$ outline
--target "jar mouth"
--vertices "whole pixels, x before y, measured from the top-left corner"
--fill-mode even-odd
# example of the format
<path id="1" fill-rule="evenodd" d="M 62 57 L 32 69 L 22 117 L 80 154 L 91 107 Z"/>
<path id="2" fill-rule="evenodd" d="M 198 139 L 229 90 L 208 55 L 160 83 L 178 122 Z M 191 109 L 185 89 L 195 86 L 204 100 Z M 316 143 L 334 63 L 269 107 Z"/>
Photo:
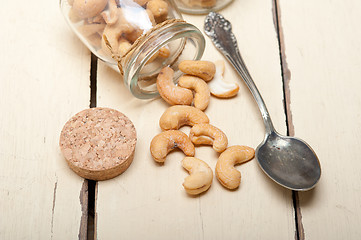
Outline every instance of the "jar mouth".
<path id="1" fill-rule="evenodd" d="M 181 74 L 177 67 L 179 61 L 186 60 L 198 60 L 203 56 L 205 45 L 205 40 L 200 30 L 193 25 L 182 21 L 183 22 L 175 22 L 167 24 L 152 32 L 136 46 L 125 63 L 123 67 L 124 72 L 123 76 L 125 84 L 134 96 L 140 99 L 149 99 L 159 96 L 156 86 L 156 76 L 164 66 L 171 66 L 175 72 L 174 82 Z M 154 57 L 162 48 L 166 48 L 170 49 L 170 56 L 163 59 L 158 59 L 154 62 L 150 62 Z"/>

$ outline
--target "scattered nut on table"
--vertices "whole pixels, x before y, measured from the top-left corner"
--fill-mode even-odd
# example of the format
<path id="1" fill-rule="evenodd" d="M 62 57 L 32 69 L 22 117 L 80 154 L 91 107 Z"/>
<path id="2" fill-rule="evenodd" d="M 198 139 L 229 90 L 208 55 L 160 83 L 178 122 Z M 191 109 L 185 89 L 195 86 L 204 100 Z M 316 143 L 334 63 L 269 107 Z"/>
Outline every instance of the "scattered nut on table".
<path id="1" fill-rule="evenodd" d="M 189 75 L 185 75 L 181 77 L 180 76 L 178 83 L 179 86 L 185 88 L 190 89 L 195 91 L 193 103 L 194 107 L 195 107 L 203 111 L 207 108 L 210 101 L 210 91 L 208 86 L 206 82 L 200 78 L 193 76 Z"/>
<path id="2" fill-rule="evenodd" d="M 187 193 L 191 195 L 195 195 L 199 194 L 208 190 L 212 183 L 213 177 L 213 173 L 211 169 L 208 165 L 208 164 L 201 160 L 197 158 L 193 157 L 185 157 L 182 161 L 182 166 L 188 171 L 190 175 L 186 177 L 184 181 L 183 186 Z"/>
<path id="3" fill-rule="evenodd" d="M 208 145 L 212 145 L 214 150 L 217 152 L 221 153 L 222 152 L 227 148 L 228 144 L 228 139 L 225 133 L 218 128 L 210 124 L 206 123 L 199 123 L 201 124 L 196 124 L 192 127 L 190 131 L 189 136 L 191 140 L 195 145 L 199 145 L 203 144 Z"/>
<path id="4" fill-rule="evenodd" d="M 201 61 L 189 60 L 185 60 L 181 62 L 180 62 L 178 68 L 184 73 L 202 78 L 205 81 L 211 81 L 216 71 L 215 64 L 209 61 Z"/>
<path id="5" fill-rule="evenodd" d="M 186 125 L 192 126 L 199 123 L 209 123 L 209 119 L 205 113 L 195 107 L 182 105 L 176 105 L 168 108 L 162 115 L 159 121 L 159 124 L 162 130 L 178 129 L 183 126 Z"/>
<path id="6" fill-rule="evenodd" d="M 194 146 L 187 135 L 179 130 L 171 130 L 162 132 L 154 137 L 151 142 L 150 147 L 150 151 L 152 156 L 155 161 L 160 163 L 164 163 L 169 152 L 176 148 L 178 148 L 182 150 L 186 156 L 194 156 L 195 152 Z"/>
<path id="7" fill-rule="evenodd" d="M 156 162 L 164 162 L 166 156 L 173 148 L 182 146 L 189 145 L 189 140 L 193 145 L 192 157 L 186 157 L 182 162 L 182 166 L 191 173 L 185 180 L 183 185 L 188 194 L 196 195 L 205 191 L 209 188 L 212 182 L 213 172 L 205 162 L 197 158 L 193 157 L 195 153 L 194 145 L 211 145 L 216 152 L 221 153 L 217 162 L 215 171 L 217 178 L 222 185 L 229 189 L 234 189 L 239 186 L 241 179 L 241 175 L 239 171 L 235 169 L 234 165 L 243 163 L 250 160 L 254 157 L 254 149 L 244 146 L 234 146 L 227 148 L 228 144 L 228 139 L 224 132 L 218 128 L 210 124 L 208 116 L 203 112 L 208 106 L 210 99 L 210 93 L 220 98 L 229 98 L 238 94 L 239 87 L 236 83 L 229 83 L 223 80 L 224 68 L 224 61 L 218 61 L 214 63 L 209 61 L 189 61 L 185 60 L 178 65 L 179 69 L 186 75 L 181 76 L 178 81 L 178 87 L 173 83 L 174 72 L 169 66 L 162 69 L 157 78 L 157 88 L 162 98 L 168 103 L 175 106 L 170 107 L 160 116 L 159 125 L 164 132 L 158 135 L 152 140 L 151 147 L 151 153 Z M 183 134 L 178 129 L 185 125 L 192 126 L 187 140 Z M 167 135 L 174 130 L 179 136 L 181 143 L 175 143 L 174 138 Z M 162 138 L 158 145 L 163 147 L 155 147 L 158 138 Z M 156 57 L 162 53 L 159 50 Z M 193 103 L 194 106 L 188 106 Z"/>
<path id="8" fill-rule="evenodd" d="M 189 105 L 192 103 L 193 99 L 193 94 L 191 90 L 177 86 L 174 83 L 173 76 L 174 78 L 174 71 L 169 67 L 164 67 L 160 72 L 157 77 L 157 79 L 156 83 L 158 91 L 161 97 L 168 103 L 172 105 Z"/>
<path id="9" fill-rule="evenodd" d="M 254 149 L 246 146 L 241 146 L 238 145 L 229 147 L 220 155 L 216 165 L 215 173 L 216 171 L 216 176 L 220 183 L 225 187 L 229 189 L 236 189 L 240 185 L 241 179 L 241 173 L 233 165 L 244 163 L 254 158 L 255 153 Z"/>
<path id="10" fill-rule="evenodd" d="M 222 98 L 229 98 L 233 97 L 237 95 L 239 90 L 239 85 L 235 83 L 225 81 L 223 77 L 224 71 L 225 70 L 224 61 L 220 60 L 219 60 L 215 62 L 216 70 L 215 74 L 212 81 L 211 80 L 208 84 L 211 94 L 217 97 Z"/>

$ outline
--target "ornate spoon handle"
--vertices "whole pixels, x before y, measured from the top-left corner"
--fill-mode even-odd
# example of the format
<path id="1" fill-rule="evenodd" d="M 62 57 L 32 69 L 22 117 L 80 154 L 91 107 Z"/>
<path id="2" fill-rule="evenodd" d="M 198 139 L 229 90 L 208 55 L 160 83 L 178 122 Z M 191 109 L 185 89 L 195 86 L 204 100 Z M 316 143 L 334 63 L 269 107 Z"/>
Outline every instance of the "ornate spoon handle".
<path id="1" fill-rule="evenodd" d="M 237 42 L 236 38 L 232 32 L 232 28 L 231 23 L 227 20 L 221 15 L 215 12 L 211 12 L 206 16 L 204 28 L 205 32 L 210 38 L 217 49 L 227 58 L 237 71 L 245 82 L 255 99 L 257 103 L 263 118 L 266 130 L 268 134 L 274 130 L 274 128 L 268 111 L 263 99 L 246 67 L 242 58 L 239 51 Z"/>

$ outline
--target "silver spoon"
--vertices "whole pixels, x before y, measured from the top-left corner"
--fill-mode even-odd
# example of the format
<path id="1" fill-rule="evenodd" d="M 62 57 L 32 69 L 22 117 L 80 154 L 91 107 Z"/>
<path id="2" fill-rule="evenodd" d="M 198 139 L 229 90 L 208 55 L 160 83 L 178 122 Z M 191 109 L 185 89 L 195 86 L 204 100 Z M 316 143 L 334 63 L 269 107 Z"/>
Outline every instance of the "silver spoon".
<path id="1" fill-rule="evenodd" d="M 218 13 L 210 12 L 206 18 L 204 28 L 206 33 L 211 39 L 214 44 L 220 51 L 230 62 L 245 82 L 255 99 L 262 115 L 265 126 L 266 133 L 263 142 L 256 148 L 256 157 L 261 168 L 271 179 L 282 186 L 292 190 L 305 191 L 313 188 L 320 178 L 321 174 L 320 164 L 318 158 L 313 150 L 307 143 L 300 139 L 281 135 L 275 130 L 268 111 L 264 102 L 243 61 L 239 52 L 236 39 L 232 31 L 231 23 Z"/>

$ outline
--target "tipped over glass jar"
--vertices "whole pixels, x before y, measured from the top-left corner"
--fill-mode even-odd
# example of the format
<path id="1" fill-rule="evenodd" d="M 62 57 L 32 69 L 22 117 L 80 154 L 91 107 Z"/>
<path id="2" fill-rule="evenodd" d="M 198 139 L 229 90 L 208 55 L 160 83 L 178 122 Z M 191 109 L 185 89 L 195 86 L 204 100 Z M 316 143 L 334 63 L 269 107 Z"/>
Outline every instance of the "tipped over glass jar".
<path id="1" fill-rule="evenodd" d="M 205 46 L 205 40 L 201 32 L 195 26 L 184 21 L 172 0 L 60 0 L 60 7 L 71 28 L 92 53 L 111 67 L 120 72 L 126 85 L 135 97 L 143 99 L 152 98 L 158 95 L 156 84 L 156 78 L 161 69 L 165 66 L 172 66 L 176 73 L 175 80 L 180 73 L 176 65 L 183 60 L 198 60 L 202 57 Z"/>

